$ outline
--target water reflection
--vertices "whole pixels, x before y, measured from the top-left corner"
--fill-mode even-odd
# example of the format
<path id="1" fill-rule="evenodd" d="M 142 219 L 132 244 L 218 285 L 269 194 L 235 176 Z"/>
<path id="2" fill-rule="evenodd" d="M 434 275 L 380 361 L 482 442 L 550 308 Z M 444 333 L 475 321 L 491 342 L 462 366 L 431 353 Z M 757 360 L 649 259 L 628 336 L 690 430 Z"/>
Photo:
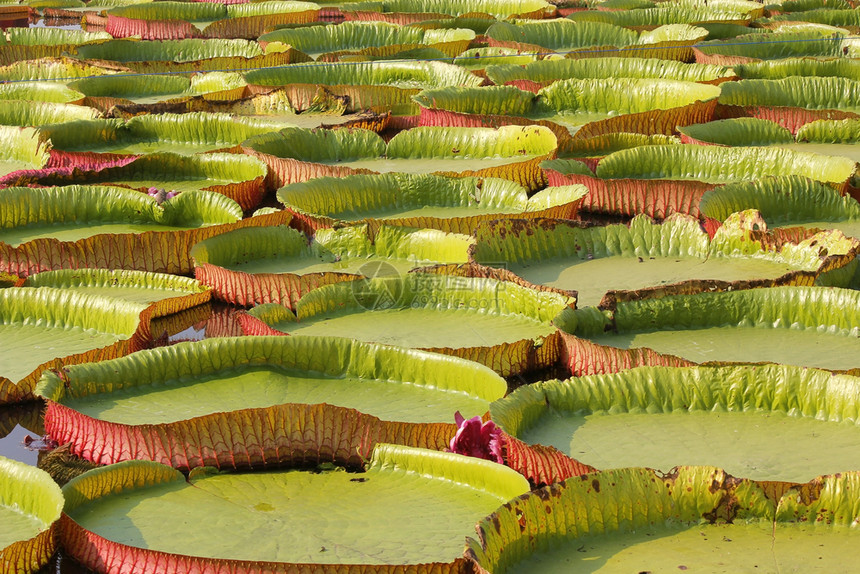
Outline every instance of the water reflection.
<path id="1" fill-rule="evenodd" d="M 44 434 L 44 428 L 42 422 L 42 412 L 45 405 L 41 402 L 33 402 L 20 405 L 0 406 L 0 456 L 27 463 L 36 466 L 38 453 L 35 446 L 31 447 L 24 443 L 30 439 L 37 440 Z"/>

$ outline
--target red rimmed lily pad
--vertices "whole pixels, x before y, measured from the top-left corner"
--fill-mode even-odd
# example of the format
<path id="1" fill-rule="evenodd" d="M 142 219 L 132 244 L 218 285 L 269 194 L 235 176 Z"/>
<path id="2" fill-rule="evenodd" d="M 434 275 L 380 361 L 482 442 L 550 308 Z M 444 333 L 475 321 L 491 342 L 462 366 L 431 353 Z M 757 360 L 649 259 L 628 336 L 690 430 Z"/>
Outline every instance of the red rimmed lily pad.
<path id="1" fill-rule="evenodd" d="M 118 572 L 130 562 L 180 570 L 228 568 L 249 572 L 286 572 L 292 570 L 325 568 L 335 571 L 366 569 L 392 573 L 411 571 L 459 572 L 466 568 L 462 556 L 463 540 L 478 518 L 503 502 L 528 490 L 527 482 L 517 473 L 501 465 L 459 455 L 391 445 L 379 445 L 361 473 L 347 473 L 334 470 L 312 473 L 298 470 L 220 474 L 202 471 L 191 474 L 188 483 L 182 474 L 160 464 L 134 461 L 97 469 L 70 482 L 64 491 L 67 502 L 62 520 L 62 541 L 75 559 L 108 572 Z M 207 533 L 198 540 L 189 538 L 187 529 L 177 522 L 163 520 L 164 512 L 176 512 L 180 508 L 198 524 L 208 524 Z M 273 524 L 286 523 L 267 539 L 260 539 L 258 529 L 272 533 Z M 351 518 L 332 521 L 332 515 L 348 509 Z M 239 522 L 245 525 L 243 536 L 228 525 Z M 121 525 L 135 523 L 129 531 Z M 143 529 L 145 540 L 135 534 Z"/>
<path id="2" fill-rule="evenodd" d="M 434 351 L 470 359 L 488 366 L 504 376 L 548 366 L 557 358 L 557 332 L 552 321 L 574 303 L 574 298 L 553 292 L 532 290 L 511 282 L 479 277 L 459 277 L 435 274 L 409 273 L 404 276 L 364 279 L 324 286 L 312 291 L 297 302 L 294 313 L 277 304 L 260 305 L 251 310 L 243 321 L 243 330 L 248 334 L 288 334 L 348 336 L 362 340 Z"/>
<path id="3" fill-rule="evenodd" d="M 208 239 L 195 245 L 191 253 L 195 261 L 195 276 L 205 284 L 212 287 L 216 297 L 235 304 L 249 306 L 266 303 L 279 303 L 291 309 L 298 299 L 313 289 L 326 284 L 369 276 L 377 277 L 407 272 L 415 268 L 441 263 L 462 263 L 468 259 L 468 249 L 473 242 L 469 236 L 428 229 L 383 226 L 372 229 L 366 224 L 338 229 L 317 229 L 310 240 L 306 235 L 288 227 L 245 229 Z"/>

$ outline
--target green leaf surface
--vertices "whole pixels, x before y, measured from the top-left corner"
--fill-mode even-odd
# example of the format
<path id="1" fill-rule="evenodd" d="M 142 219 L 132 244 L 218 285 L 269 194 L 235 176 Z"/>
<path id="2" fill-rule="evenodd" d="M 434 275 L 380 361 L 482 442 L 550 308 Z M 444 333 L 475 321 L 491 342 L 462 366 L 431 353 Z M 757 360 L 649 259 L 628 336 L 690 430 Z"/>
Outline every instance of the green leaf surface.
<path id="1" fill-rule="evenodd" d="M 44 82 L 18 82 L 10 84 L 0 84 L 0 100 L 24 100 L 38 102 L 65 103 L 83 100 L 84 94 L 60 83 Z"/>
<path id="2" fill-rule="evenodd" d="M 47 530 L 59 519 L 63 505 L 63 497 L 58 487 L 45 472 L 28 465 L 0 456 L 0 561 L 9 572 L 22 572 L 33 571 L 46 564 L 55 548 L 53 538 Z"/>
<path id="3" fill-rule="evenodd" d="M 136 154 L 168 151 L 187 155 L 234 146 L 255 135 L 269 133 L 283 128 L 281 121 L 262 118 L 250 118 L 218 113 L 192 112 L 183 114 L 147 114 L 133 117 L 126 121 L 112 119 L 71 122 L 46 126 L 40 129 L 51 141 L 54 149 L 69 151 L 90 151 L 102 153 L 125 153 Z"/>
<path id="4" fill-rule="evenodd" d="M 115 97 L 127 99 L 137 103 L 150 103 L 181 94 L 190 88 L 190 81 L 188 77 L 181 76 L 122 74 L 99 76 L 77 80 L 70 83 L 70 87 L 92 97 Z"/>
<path id="5" fill-rule="evenodd" d="M 507 387 L 504 381 L 487 367 L 460 359 L 413 350 L 362 343 L 341 338 L 293 337 L 215 339 L 144 351 L 113 361 L 67 368 L 65 383 L 51 373 L 43 378 L 36 392 L 94 419 L 128 425 L 154 425 L 186 420 L 206 415 L 293 403 L 315 404 L 324 403 L 356 409 L 384 420 L 419 423 L 451 421 L 456 410 L 469 417 L 485 414 L 491 401 L 502 397 Z"/>
<path id="6" fill-rule="evenodd" d="M 43 102 L 32 102 L 24 100 L 10 100 L 4 102 L 0 109 L 0 125 L 25 127 L 29 126 L 36 127 L 46 124 L 60 123 L 69 121 L 94 119 L 100 116 L 99 112 L 92 108 L 70 104 Z"/>
<path id="7" fill-rule="evenodd" d="M 341 336 L 347 333 L 353 338 L 414 348 L 436 349 L 495 348 L 527 339 L 540 339 L 553 333 L 552 320 L 572 300 L 556 293 L 538 292 L 510 283 L 488 279 L 453 277 L 442 275 L 411 273 L 404 276 L 354 281 L 324 286 L 304 296 L 296 305 L 297 318 L 291 314 L 267 317 L 271 309 L 261 305 L 250 312 L 274 328 L 292 334 Z"/>
<path id="8" fill-rule="evenodd" d="M 491 417 L 507 432 L 529 443 L 553 446 L 583 463 L 599 468 L 646 467 L 668 472 L 677 465 L 715 464 L 733 475 L 758 480 L 805 482 L 819 475 L 860 469 L 860 459 L 853 450 L 860 429 L 856 423 L 859 378 L 825 371 L 779 365 L 719 367 L 641 367 L 612 374 L 590 376 L 536 384 L 519 389 L 491 406 Z"/>
<path id="9" fill-rule="evenodd" d="M 678 131 L 684 135 L 701 142 L 729 146 L 762 146 L 780 143 L 794 143 L 794 137 L 789 130 L 772 121 L 758 118 L 731 118 L 733 119 L 718 120 L 702 124 L 678 127 Z"/>
<path id="10" fill-rule="evenodd" d="M 42 364 L 50 360 L 104 347 L 132 336 L 137 328 L 142 305 L 99 295 L 78 293 L 52 288 L 21 288 L 0 289 L 0 337 L 2 341 L 0 357 L 0 375 L 12 381 L 19 381 Z"/>
<path id="11" fill-rule="evenodd" d="M 372 85 L 393 86 L 401 88 L 420 88 L 451 85 L 474 86 L 480 85 L 482 79 L 457 66 L 441 62 L 396 61 L 392 62 L 335 63 L 322 65 L 295 64 L 283 66 L 273 69 L 263 69 L 246 72 L 245 77 L 248 83 L 266 86 L 284 86 L 295 83 L 329 85 Z"/>
<path id="12" fill-rule="evenodd" d="M 526 221 L 519 220 L 497 221 L 478 228 L 476 235 L 477 242 L 472 257 L 477 263 L 493 266 L 501 266 L 532 283 L 576 292 L 579 306 L 597 305 L 607 291 L 632 291 L 652 287 L 669 287 L 677 284 L 708 280 L 730 282 L 784 278 L 792 271 L 817 272 L 824 262 L 819 241 L 797 248 L 787 245 L 779 251 L 736 224 L 723 226 L 712 242 L 693 217 L 673 216 L 658 225 L 645 216 L 636 216 L 629 225 L 583 226 L 550 220 Z M 743 241 L 753 245 L 743 249 Z"/>
<path id="13" fill-rule="evenodd" d="M 740 182 L 719 187 L 704 194 L 700 203 L 702 213 L 721 222 L 733 213 L 747 209 L 756 209 L 771 226 L 803 226 L 829 229 L 834 228 L 842 230 L 847 236 L 860 237 L 860 204 L 854 199 L 818 182 L 798 176 L 774 176 L 748 182 Z"/>
<path id="14" fill-rule="evenodd" d="M 346 273 L 372 275 L 409 272 L 413 268 L 441 263 L 464 263 L 468 260 L 467 250 L 473 242 L 469 236 L 448 233 L 432 229 L 418 229 L 382 226 L 372 236 L 367 225 L 336 229 L 319 229 L 309 243 L 304 235 L 290 228 L 264 228 L 239 230 L 214 237 L 199 243 L 191 251 L 198 265 L 208 263 L 247 273 L 286 273 L 300 275 L 315 273 Z"/>
<path id="15" fill-rule="evenodd" d="M 619 302 L 612 314 L 612 322 L 608 333 L 596 332 L 600 325 L 589 322 L 587 309 L 575 313 L 579 325 L 559 325 L 563 329 L 602 345 L 622 349 L 646 348 L 698 362 L 711 361 L 729 361 L 738 362 L 769 361 L 794 365 L 843 370 L 860 367 L 860 321 L 857 291 L 836 288 L 795 286 L 766 288 L 732 292 L 679 295 L 636 301 Z"/>
<path id="16" fill-rule="evenodd" d="M 179 473 L 170 475 L 165 467 L 146 462 L 122 463 L 84 475 L 66 485 L 67 513 L 83 527 L 122 544 L 159 551 L 221 559 L 328 564 L 370 564 L 451 562 L 462 554 L 463 538 L 470 532 L 476 519 L 497 507 L 499 503 L 529 490 L 525 479 L 501 465 L 451 454 L 386 445 L 377 447 L 366 472 L 357 474 L 335 471 L 316 473 L 294 471 L 236 474 L 196 474 L 187 484 Z M 198 525 L 192 537 L 180 521 L 163 521 L 164 512 L 181 512 Z M 133 473 L 140 473 L 143 480 L 123 490 L 122 496 L 104 496 Z M 239 523 L 244 525 L 240 532 L 231 526 Z M 152 476 L 157 469 L 163 477 Z"/>
<path id="17" fill-rule="evenodd" d="M 702 52 L 709 55 L 734 56 L 764 60 L 776 60 L 789 58 L 812 57 L 836 57 L 841 55 L 843 37 L 838 35 L 825 39 L 819 31 L 812 32 L 795 32 L 764 36 L 756 33 L 742 35 L 725 40 L 716 40 L 703 42 L 695 46 Z"/>
<path id="18" fill-rule="evenodd" d="M 774 148 L 664 145 L 660 146 L 647 146 L 615 152 L 603 159 L 597 167 L 596 173 L 599 178 L 628 178 L 694 180 L 715 183 L 725 183 L 778 175 L 800 175 L 827 183 L 840 184 L 852 176 L 855 170 L 855 162 L 848 159 Z"/>
<path id="19" fill-rule="evenodd" d="M 510 64 L 488 66 L 486 70 L 487 76 L 495 83 L 499 85 L 518 79 L 525 79 L 537 82 L 549 82 L 562 79 L 615 78 L 648 78 L 698 82 L 711 81 L 732 76 L 732 69 L 720 66 L 697 64 L 690 64 L 654 58 L 631 58 L 604 57 L 573 60 L 569 59 L 546 59 L 523 66 Z"/>
<path id="20" fill-rule="evenodd" d="M 46 164 L 49 158 L 49 146 L 40 132 L 33 128 L 24 128 L 0 126 L 0 176 L 22 169 L 40 169 Z"/>
<path id="21" fill-rule="evenodd" d="M 611 470 L 576 477 L 512 501 L 478 524 L 479 540 L 470 540 L 467 552 L 483 568 L 498 574 L 510 572 L 560 572 L 575 568 L 577 572 L 612 572 L 697 570 L 709 572 L 772 570 L 824 573 L 838 569 L 857 543 L 857 533 L 847 525 L 857 518 L 855 491 L 859 473 L 853 472 L 817 478 L 810 483 L 776 491 L 770 500 L 768 490 L 746 480 L 738 480 L 713 467 L 679 467 L 667 476 L 642 468 Z"/>
<path id="22" fill-rule="evenodd" d="M 190 278 L 166 274 L 127 270 L 90 269 L 66 270 L 48 271 L 28 276 L 22 285 L 28 287 L 50 287 L 62 289 L 66 291 L 112 297 L 147 306 L 162 300 L 204 294 L 207 290 L 197 281 Z"/>
<path id="23" fill-rule="evenodd" d="M 755 106 L 759 105 L 797 107 L 808 109 L 836 109 L 855 112 L 860 111 L 860 81 L 836 77 L 791 77 L 777 80 L 760 80 L 752 79 L 724 84 L 719 100 L 721 104 L 739 106 Z"/>
<path id="24" fill-rule="evenodd" d="M 840 77 L 856 80 L 860 80 L 860 64 L 857 60 L 845 58 L 825 59 L 799 58 L 787 58 L 778 60 L 741 64 L 734 67 L 735 72 L 743 79 L 779 79 L 788 78 L 793 76 Z"/>
<path id="25" fill-rule="evenodd" d="M 78 53 L 82 58 L 111 60 L 121 62 L 147 62 L 154 61 L 187 62 L 209 58 L 224 57 L 252 58 L 264 54 L 258 43 L 237 39 L 197 39 L 146 41 L 130 39 L 126 40 L 117 39 L 98 44 L 79 46 Z"/>
<path id="26" fill-rule="evenodd" d="M 50 237 L 63 241 L 72 241 L 102 233 L 139 233 L 152 230 L 189 229 L 220 223 L 236 222 L 241 216 L 241 210 L 236 203 L 219 194 L 202 191 L 188 191 L 159 206 L 154 198 L 138 191 L 108 186 L 67 186 L 35 189 L 18 187 L 6 188 L 0 196 L 0 240 L 11 245 L 17 245 L 42 237 Z"/>

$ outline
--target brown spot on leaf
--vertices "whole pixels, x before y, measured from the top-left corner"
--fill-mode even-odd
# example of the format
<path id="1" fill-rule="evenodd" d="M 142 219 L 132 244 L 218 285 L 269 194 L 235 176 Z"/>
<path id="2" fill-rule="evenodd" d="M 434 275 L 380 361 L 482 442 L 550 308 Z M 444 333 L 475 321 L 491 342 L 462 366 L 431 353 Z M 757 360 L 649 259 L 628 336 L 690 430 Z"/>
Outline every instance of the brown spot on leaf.
<path id="1" fill-rule="evenodd" d="M 600 483 L 598 479 L 593 479 L 592 482 L 592 487 L 594 488 L 595 492 L 600 492 Z"/>

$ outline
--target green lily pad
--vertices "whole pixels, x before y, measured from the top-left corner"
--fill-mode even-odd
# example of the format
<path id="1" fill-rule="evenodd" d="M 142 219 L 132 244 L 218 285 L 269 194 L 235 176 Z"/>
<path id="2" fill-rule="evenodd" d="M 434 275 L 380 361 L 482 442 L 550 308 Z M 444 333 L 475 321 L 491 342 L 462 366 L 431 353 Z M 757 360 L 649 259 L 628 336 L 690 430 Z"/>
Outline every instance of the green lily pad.
<path id="1" fill-rule="evenodd" d="M 614 309 L 601 312 L 588 308 L 576 311 L 559 321 L 561 329 L 577 336 L 569 340 L 571 346 L 570 361 L 574 373 L 604 372 L 612 360 L 632 361 L 636 364 L 688 364 L 692 362 L 721 361 L 746 362 L 763 361 L 839 370 L 860 368 L 860 315 L 860 293 L 848 289 L 794 286 L 753 289 L 741 291 L 668 296 L 660 298 L 618 302 Z"/>
<path id="2" fill-rule="evenodd" d="M 697 143 L 703 143 L 730 146 L 761 146 L 775 144 L 785 144 L 794 143 L 794 137 L 789 130 L 772 121 L 758 118 L 733 118 L 729 119 L 719 120 L 706 123 L 679 127 L 678 132 Z"/>
<path id="3" fill-rule="evenodd" d="M 477 86 L 482 82 L 480 78 L 457 66 L 441 62 L 428 62 L 404 61 L 402 62 L 366 62 L 343 64 L 330 64 L 309 66 L 305 64 L 281 66 L 275 69 L 263 69 L 246 72 L 245 77 L 248 83 L 265 86 L 286 86 L 290 84 L 307 84 L 330 85 L 348 84 L 355 85 L 379 85 L 403 88 L 422 88 L 448 85 Z"/>
<path id="4" fill-rule="evenodd" d="M 226 301 L 248 306 L 265 303 L 279 303 L 289 308 L 304 294 L 321 285 L 366 276 L 376 277 L 406 273 L 415 268 L 444 263 L 465 263 L 468 259 L 468 249 L 474 242 L 469 236 L 428 229 L 382 226 L 372 232 L 367 224 L 339 229 L 318 229 L 309 243 L 307 236 L 289 227 L 244 229 L 220 235 L 196 244 L 190 253 L 195 260 L 195 276 L 204 283 L 212 287 L 217 297 Z"/>
<path id="5" fill-rule="evenodd" d="M 735 476 L 757 480 L 805 482 L 819 475 L 860 469 L 860 458 L 853 447 L 860 430 L 853 417 L 859 406 L 856 400 L 860 378 L 818 370 L 778 365 L 718 367 L 641 367 L 616 373 L 540 383 L 521 388 L 491 406 L 492 419 L 508 433 L 529 443 L 552 446 L 581 462 L 600 469 L 642 466 L 667 472 L 677 465 L 717 464 Z"/>
<path id="6" fill-rule="evenodd" d="M 137 191 L 108 186 L 68 186 L 49 188 L 6 188 L 0 196 L 0 241 L 14 247 L 42 238 L 64 241 L 74 241 L 98 234 L 113 233 L 141 233 L 146 231 L 183 230 L 221 223 L 232 223 L 241 218 L 241 210 L 236 203 L 221 195 L 204 191 L 187 191 L 160 206 L 154 198 Z"/>
<path id="7" fill-rule="evenodd" d="M 733 73 L 730 68 L 712 65 L 690 64 L 654 58 L 634 58 L 603 57 L 574 60 L 568 59 L 546 59 L 524 65 L 505 64 L 488 66 L 485 73 L 495 84 L 500 85 L 517 80 L 529 80 L 540 83 L 546 83 L 564 79 L 613 78 L 641 78 L 664 79 L 695 82 L 712 82 L 733 77 Z"/>
<path id="8" fill-rule="evenodd" d="M 500 398 L 507 388 L 504 381 L 487 368 L 465 361 L 422 352 L 355 342 L 340 338 L 298 337 L 276 337 L 267 339 L 242 338 L 209 340 L 174 345 L 167 350 L 153 350 L 135 354 L 132 359 L 68 368 L 68 385 L 55 375 L 48 375 L 39 387 L 41 393 L 87 416 L 110 422 L 135 425 L 171 423 L 213 413 L 263 407 L 286 403 L 326 403 L 354 408 L 387 420 L 414 422 L 448 422 L 458 409 L 470 416 L 483 415 L 491 401 Z M 364 361 L 376 361 L 379 366 L 369 369 Z"/>
<path id="9" fill-rule="evenodd" d="M 553 212 L 558 217 L 572 218 L 580 201 L 586 192 L 584 186 L 550 187 L 529 198 L 524 188 L 511 181 L 497 178 L 453 178 L 433 175 L 391 173 L 374 175 L 354 175 L 341 178 L 319 178 L 286 186 L 278 190 L 278 198 L 293 211 L 327 226 L 340 222 L 366 222 L 371 225 L 381 224 L 415 227 L 425 227 L 470 234 L 480 222 L 501 218 L 550 216 Z"/>
<path id="10" fill-rule="evenodd" d="M 63 496 L 58 487 L 45 472 L 28 465 L 0 456 L 0 559 L 7 571 L 24 573 L 37 571 L 48 563 L 56 548 L 54 525 L 60 517 L 63 506 Z"/>
<path id="11" fill-rule="evenodd" d="M 753 181 L 736 183 L 718 187 L 702 195 L 700 206 L 703 215 L 722 221 L 733 213 L 747 209 L 757 209 L 772 228 L 799 226 L 818 229 L 838 229 L 848 236 L 860 239 L 860 205 L 852 196 L 844 195 L 824 184 L 798 176 L 772 176 Z"/>
<path id="12" fill-rule="evenodd" d="M 543 186 L 543 178 L 538 167 L 539 162 L 552 156 L 557 148 L 557 139 L 549 129 L 541 126 L 504 126 L 498 129 L 486 128 L 463 128 L 419 127 L 401 131 L 387 143 L 378 135 L 367 130 L 304 130 L 296 128 L 286 128 L 277 133 L 253 137 L 243 143 L 243 148 L 267 162 L 273 178 L 281 185 L 309 180 L 315 177 L 386 172 L 404 172 L 416 174 L 437 173 L 443 175 L 501 177 L 535 190 Z"/>
<path id="13" fill-rule="evenodd" d="M 24 128 L 0 126 L 0 177 L 19 170 L 38 169 L 44 167 L 50 157 L 49 146 L 40 132 L 33 128 Z"/>
<path id="14" fill-rule="evenodd" d="M 126 121 L 111 119 L 71 122 L 46 126 L 39 130 L 50 139 L 54 150 L 126 154 L 141 154 L 167 151 L 187 155 L 232 147 L 252 136 L 275 131 L 285 126 L 281 121 L 262 118 L 250 118 L 218 113 L 193 112 L 184 114 L 148 114 L 131 118 Z"/>
<path id="15" fill-rule="evenodd" d="M 27 277 L 21 285 L 27 287 L 51 287 L 73 292 L 111 297 L 148 307 L 154 305 L 162 310 L 160 314 L 175 313 L 185 308 L 204 303 L 209 300 L 208 290 L 194 279 L 166 274 L 129 270 L 89 269 L 63 270 L 41 272 Z"/>
<path id="16" fill-rule="evenodd" d="M 797 571 L 823 573 L 839 570 L 859 539 L 851 523 L 857 520 L 855 489 L 860 478 L 856 472 L 821 477 L 807 484 L 779 490 L 769 500 L 766 489 L 748 480 L 739 480 L 714 467 L 679 467 L 667 476 L 642 468 L 612 470 L 576 477 L 512 501 L 478 524 L 479 540 L 470 539 L 467 553 L 483 568 L 498 574 L 514 572 L 561 572 L 576 568 L 576 572 L 671 572 L 688 569 L 709 572 L 740 571 Z"/>
<path id="17" fill-rule="evenodd" d="M 477 263 L 503 267 L 532 283 L 576 292 L 578 305 L 597 305 L 607 292 L 659 289 L 662 294 L 697 288 L 693 284 L 708 285 L 712 288 L 734 284 L 774 285 L 806 282 L 831 265 L 821 247 L 829 242 L 834 249 L 834 256 L 845 255 L 844 264 L 853 257 L 853 242 L 838 239 L 831 241 L 819 236 L 800 245 L 784 245 L 778 250 L 761 234 L 744 228 L 739 219 L 720 227 L 712 241 L 700 227 L 698 221 L 686 216 L 672 216 L 658 225 L 645 216 L 636 216 L 629 225 L 586 226 L 552 220 L 524 221 L 496 221 L 478 228 L 472 257 Z"/>
<path id="18" fill-rule="evenodd" d="M 260 305 L 248 313 L 268 327 L 260 332 L 282 331 L 290 334 L 348 336 L 361 340 L 425 349 L 470 358 L 487 365 L 504 375 L 520 372 L 534 357 L 536 343 L 542 347 L 538 354 L 553 348 L 549 340 L 556 334 L 551 321 L 574 301 L 558 293 L 535 291 L 506 281 L 419 273 L 410 273 L 404 276 L 364 279 L 319 287 L 301 298 L 295 305 L 295 315 L 279 305 Z M 261 328 L 251 325 L 247 331 L 252 333 Z"/>
<path id="19" fill-rule="evenodd" d="M 126 560 L 148 551 L 180 565 L 192 557 L 214 567 L 248 563 L 283 568 L 289 563 L 342 564 L 397 564 L 452 563 L 462 556 L 463 540 L 478 518 L 508 499 L 528 491 L 527 481 L 514 471 L 494 463 L 447 453 L 382 444 L 376 448 L 365 473 L 284 471 L 235 474 L 194 473 L 187 482 L 182 474 L 156 463 L 132 462 L 97 469 L 70 482 L 64 489 L 70 530 L 76 535 L 92 532 L 103 550 L 115 545 L 123 557 L 110 557 L 107 561 Z M 165 513 L 185 515 L 206 532 L 191 537 L 182 521 L 164 521 Z M 239 523 L 246 525 L 239 531 L 227 525 Z M 101 556 L 84 561 L 104 560 L 108 555 L 98 551 Z M 74 547 L 69 549 L 72 556 L 81 559 Z M 271 535 L 260 538 L 259 531 L 267 531 Z M 347 517 L 335 518 L 345 512 Z"/>
<path id="20" fill-rule="evenodd" d="M 32 388 L 43 370 L 77 362 L 116 356 L 139 349 L 142 342 L 138 333 L 141 313 L 146 306 L 100 295 L 77 293 L 55 288 L 36 288 L 15 287 L 0 290 L 0 349 L 0 403 L 19 401 L 31 397 Z"/>
<path id="21" fill-rule="evenodd" d="M 44 124 L 60 123 L 69 121 L 95 119 L 100 116 L 99 111 L 88 107 L 70 104 L 46 102 L 33 102 L 21 100 L 4 101 L 0 109 L 0 125 L 9 126 L 38 127 Z"/>

